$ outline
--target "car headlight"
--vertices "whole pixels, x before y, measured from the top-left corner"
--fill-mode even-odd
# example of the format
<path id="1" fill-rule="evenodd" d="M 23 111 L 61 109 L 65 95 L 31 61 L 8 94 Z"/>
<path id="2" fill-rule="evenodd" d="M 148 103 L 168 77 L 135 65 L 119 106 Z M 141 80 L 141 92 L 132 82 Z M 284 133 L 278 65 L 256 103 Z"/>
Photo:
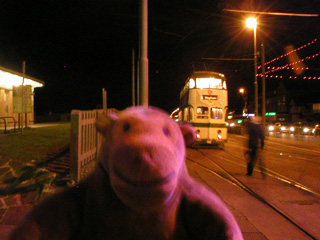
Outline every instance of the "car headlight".
<path id="1" fill-rule="evenodd" d="M 304 134 L 305 133 L 309 132 L 309 127 L 308 129 L 307 127 L 303 129 Z"/>
<path id="2" fill-rule="evenodd" d="M 274 129 L 274 127 L 273 126 L 269 126 L 268 130 L 269 128 L 269 131 L 273 131 Z"/>
<path id="3" fill-rule="evenodd" d="M 290 131 L 292 132 L 296 129 L 294 127 L 290 127 Z"/>
<path id="4" fill-rule="evenodd" d="M 286 127 L 282 126 L 281 129 L 282 131 L 286 130 Z"/>

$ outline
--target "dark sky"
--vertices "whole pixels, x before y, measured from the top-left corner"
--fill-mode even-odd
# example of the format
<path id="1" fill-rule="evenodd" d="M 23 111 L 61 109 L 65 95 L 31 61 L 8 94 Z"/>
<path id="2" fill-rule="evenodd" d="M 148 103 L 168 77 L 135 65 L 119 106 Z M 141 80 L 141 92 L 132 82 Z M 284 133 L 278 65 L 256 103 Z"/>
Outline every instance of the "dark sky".
<path id="1" fill-rule="evenodd" d="M 45 86 L 35 91 L 35 106 L 36 114 L 44 114 L 48 112 L 61 113 L 69 112 L 73 109 L 93 109 L 102 102 L 101 89 L 105 88 L 108 92 L 108 107 L 122 109 L 131 105 L 131 56 L 133 47 L 138 53 L 139 21 L 139 0 L 40 0 L 36 1 L 0 0 L 0 65 L 21 72 L 22 60 L 26 60 L 26 74 L 45 81 Z M 204 61 L 202 57 L 223 58 L 253 58 L 253 32 L 244 27 L 245 14 L 226 12 L 222 9 L 237 9 L 259 11 L 307 13 L 319 13 L 320 1 L 298 0 L 266 1 L 196 0 L 149 0 L 149 103 L 170 112 L 178 106 L 179 93 L 189 73 L 195 70 L 210 70 L 225 73 L 229 89 L 229 108 L 240 109 L 241 98 L 238 93 L 239 87 L 246 87 L 252 95 L 253 81 L 253 61 Z M 298 47 L 319 37 L 320 29 L 319 18 L 286 17 L 261 15 L 259 19 L 258 34 L 258 46 L 263 42 L 266 48 L 266 61 L 283 54 L 286 46 L 291 45 Z M 303 54 L 307 55 L 319 50 L 320 40 L 314 47 L 306 48 Z M 319 68 L 319 58 L 309 64 Z M 320 71 L 312 73 L 320 76 Z"/>

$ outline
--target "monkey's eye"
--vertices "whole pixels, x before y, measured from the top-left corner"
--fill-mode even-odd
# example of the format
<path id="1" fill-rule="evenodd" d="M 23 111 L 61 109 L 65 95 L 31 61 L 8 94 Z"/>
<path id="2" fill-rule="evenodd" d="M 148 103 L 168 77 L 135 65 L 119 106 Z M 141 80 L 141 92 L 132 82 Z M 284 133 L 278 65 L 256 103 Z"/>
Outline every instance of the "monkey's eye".
<path id="1" fill-rule="evenodd" d="M 170 132 L 168 128 L 167 127 L 163 127 L 163 133 L 168 137 L 170 137 Z"/>
<path id="2" fill-rule="evenodd" d="M 126 121 L 123 125 L 123 132 L 127 133 L 130 129 L 131 127 L 129 123 L 127 122 Z"/>

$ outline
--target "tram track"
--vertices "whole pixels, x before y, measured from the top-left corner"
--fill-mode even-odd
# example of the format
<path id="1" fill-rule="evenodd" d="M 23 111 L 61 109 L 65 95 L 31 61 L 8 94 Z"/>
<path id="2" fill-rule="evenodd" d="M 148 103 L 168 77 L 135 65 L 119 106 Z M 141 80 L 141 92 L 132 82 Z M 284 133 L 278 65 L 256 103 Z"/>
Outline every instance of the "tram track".
<path id="1" fill-rule="evenodd" d="M 301 189 L 314 195 L 319 198 L 320 198 L 320 192 L 305 185 L 287 177 L 280 174 L 270 169 L 262 167 L 264 171 L 264 173 L 270 176 L 275 178 L 280 181 L 284 182 L 293 186 Z M 311 163 L 316 165 L 320 165 L 320 162 L 318 161 L 302 158 L 298 156 L 294 153 L 283 150 L 285 149 L 281 149 L 282 151 L 280 152 L 275 150 L 269 149 L 265 149 L 264 151 L 266 152 L 265 155 L 273 154 L 280 155 L 278 154 L 283 155 L 287 154 L 291 159 L 295 159 L 296 161 L 300 161 L 306 163 Z M 225 150 L 224 152 L 237 159 L 243 160 L 243 157 L 232 153 L 232 152 Z M 239 164 L 238 162 L 225 159 L 235 164 Z M 319 150 L 316 152 L 320 154 Z M 316 159 L 319 156 L 315 156 Z"/>
<path id="2" fill-rule="evenodd" d="M 270 176 L 275 178 L 280 181 L 284 182 L 300 189 L 310 193 L 314 195 L 319 198 L 320 198 L 320 193 L 317 191 L 296 181 L 287 177 L 284 176 L 269 169 L 263 167 L 263 169 L 264 173 Z M 238 156 L 227 151 L 225 151 L 225 152 L 233 157 L 240 159 L 242 159 L 242 158 Z"/>
<path id="3" fill-rule="evenodd" d="M 304 148 L 291 144 L 284 144 L 283 142 L 271 141 L 269 137 L 269 140 L 266 140 L 266 145 L 272 147 L 273 150 L 269 149 L 267 151 L 271 153 L 276 155 L 281 154 L 281 155 L 286 154 L 290 156 L 290 157 L 294 157 L 298 160 L 318 165 L 320 165 L 319 161 L 312 160 L 314 159 L 318 159 L 320 156 L 320 151 L 312 149 Z M 294 152 L 299 152 L 299 155 L 301 155 L 314 156 L 310 159 L 304 157 L 300 157 Z M 242 140 L 243 142 L 243 140 L 247 141 L 247 138 L 241 136 Z M 290 149 L 293 151 L 286 150 L 284 149 L 286 148 Z M 234 140 L 234 143 L 239 142 Z M 274 140 L 274 138 L 271 139 Z"/>
<path id="4" fill-rule="evenodd" d="M 239 188 L 245 191 L 258 200 L 276 212 L 300 230 L 305 234 L 312 239 L 317 239 L 315 236 L 298 224 L 298 223 L 279 208 L 266 199 L 255 191 L 249 187 L 223 167 L 214 160 L 212 156 L 211 156 L 198 149 L 195 150 L 198 152 L 212 164 L 221 172 L 216 171 L 209 167 L 191 158 L 187 157 L 187 161 L 193 163 L 202 168 L 208 172 L 225 180 Z M 305 186 L 287 178 L 283 176 L 279 176 L 275 173 L 270 174 L 269 170 L 267 174 L 281 181 L 286 183 L 290 183 L 292 186 L 296 187 L 301 190 L 313 194 L 318 198 L 320 197 L 320 194 Z M 228 153 L 234 157 L 238 157 L 230 153 Z"/>

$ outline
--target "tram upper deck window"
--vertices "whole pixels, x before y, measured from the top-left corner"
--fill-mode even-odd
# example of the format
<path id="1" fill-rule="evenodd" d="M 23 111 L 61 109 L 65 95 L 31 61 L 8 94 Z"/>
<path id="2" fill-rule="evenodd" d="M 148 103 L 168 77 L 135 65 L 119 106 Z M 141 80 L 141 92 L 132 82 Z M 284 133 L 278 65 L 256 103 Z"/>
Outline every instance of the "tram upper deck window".
<path id="1" fill-rule="evenodd" d="M 197 107 L 197 118 L 201 118 L 204 119 L 208 118 L 208 107 Z"/>
<path id="2" fill-rule="evenodd" d="M 225 84 L 222 82 L 225 82 L 221 79 L 210 77 L 212 78 L 196 78 L 196 87 L 199 88 L 210 88 L 221 89 L 225 88 Z"/>

